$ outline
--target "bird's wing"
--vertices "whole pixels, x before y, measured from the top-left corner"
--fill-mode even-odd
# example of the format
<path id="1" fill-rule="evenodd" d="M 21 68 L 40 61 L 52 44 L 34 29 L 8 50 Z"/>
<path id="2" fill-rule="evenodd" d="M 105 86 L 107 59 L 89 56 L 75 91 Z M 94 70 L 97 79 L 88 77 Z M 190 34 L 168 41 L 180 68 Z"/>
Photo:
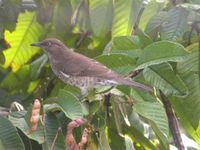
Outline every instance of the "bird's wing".
<path id="1" fill-rule="evenodd" d="M 65 66 L 61 67 L 65 69 L 62 71 L 69 75 L 74 76 L 85 76 L 98 77 L 102 78 L 101 77 L 108 79 L 113 79 L 117 77 L 120 77 L 120 75 L 119 75 L 113 71 L 102 64 L 98 62 L 95 60 L 89 58 L 83 55 L 77 53 L 73 53 L 73 57 L 70 58 L 66 58 L 65 61 L 67 63 L 61 63 L 65 65 Z M 73 58 L 77 58 L 75 59 Z"/>

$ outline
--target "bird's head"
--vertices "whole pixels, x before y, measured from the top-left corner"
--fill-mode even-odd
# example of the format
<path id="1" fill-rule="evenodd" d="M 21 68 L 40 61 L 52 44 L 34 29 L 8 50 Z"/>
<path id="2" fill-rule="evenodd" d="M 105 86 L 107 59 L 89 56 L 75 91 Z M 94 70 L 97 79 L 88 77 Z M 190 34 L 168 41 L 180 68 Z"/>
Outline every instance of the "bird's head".
<path id="1" fill-rule="evenodd" d="M 65 49 L 65 45 L 59 40 L 54 38 L 48 38 L 50 39 L 46 39 L 40 42 L 30 44 L 32 45 L 30 46 L 34 46 L 42 48 L 42 49 L 48 53 L 53 53 L 51 52 L 58 51 L 60 48 L 60 50 Z"/>

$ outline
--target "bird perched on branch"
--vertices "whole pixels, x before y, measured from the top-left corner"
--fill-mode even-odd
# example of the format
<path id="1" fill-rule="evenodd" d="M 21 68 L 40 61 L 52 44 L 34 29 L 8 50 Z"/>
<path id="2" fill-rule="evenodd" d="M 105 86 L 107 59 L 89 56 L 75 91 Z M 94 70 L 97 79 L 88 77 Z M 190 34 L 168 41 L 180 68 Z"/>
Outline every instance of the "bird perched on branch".
<path id="1" fill-rule="evenodd" d="M 65 83 L 70 84 L 77 87 L 81 89 L 81 95 L 87 95 L 88 91 L 89 90 L 95 87 L 100 85 L 105 86 L 126 85 L 132 87 L 139 88 L 146 91 L 151 92 L 154 90 L 150 87 L 142 84 L 131 80 L 125 79 L 120 75 L 95 60 L 89 58 L 85 56 L 78 53 L 74 52 L 62 43 L 59 39 L 50 38 L 42 41 L 43 42 L 32 43 L 31 46 L 36 46 L 41 48 L 46 52 L 47 52 L 50 62 L 51 67 L 56 76 Z"/>

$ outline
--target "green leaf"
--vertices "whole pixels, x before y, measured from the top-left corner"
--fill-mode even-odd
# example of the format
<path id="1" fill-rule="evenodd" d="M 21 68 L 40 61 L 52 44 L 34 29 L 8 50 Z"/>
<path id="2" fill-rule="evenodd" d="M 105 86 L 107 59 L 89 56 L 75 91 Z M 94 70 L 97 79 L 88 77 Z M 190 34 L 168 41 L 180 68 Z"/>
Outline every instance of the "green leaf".
<path id="1" fill-rule="evenodd" d="M 45 143 L 43 145 L 45 148 L 45 150 L 49 150 L 53 147 L 53 149 L 59 150 L 63 150 L 66 149 L 65 143 L 65 139 L 62 133 L 61 126 L 59 123 L 58 119 L 56 117 L 53 113 L 47 113 L 45 116 Z M 52 146 L 52 144 L 53 144 L 55 145 Z"/>
<path id="2" fill-rule="evenodd" d="M 121 74 L 126 74 L 133 70 L 134 70 L 135 66 L 135 59 L 127 55 L 121 54 L 111 54 L 109 55 L 103 55 L 96 57 L 96 61 L 97 60 L 108 67 L 109 68 L 110 68 L 115 71 Z"/>
<path id="3" fill-rule="evenodd" d="M 129 0 L 117 0 L 119 1 L 115 1 L 114 18 L 112 30 L 112 37 L 127 35 L 131 35 L 133 29 L 134 23 L 135 22 L 140 9 L 142 4 L 142 0 L 133 0 L 135 1 Z"/>
<path id="4" fill-rule="evenodd" d="M 119 36 L 112 39 L 112 49 L 115 50 L 128 50 L 132 49 L 131 50 L 135 49 L 139 49 L 140 47 L 140 42 L 138 37 L 136 36 Z"/>
<path id="5" fill-rule="evenodd" d="M 168 63 L 163 63 L 163 64 L 151 66 L 144 69 L 143 72 L 144 77 L 146 81 L 150 83 L 150 84 L 158 89 L 162 90 L 166 95 L 187 96 L 186 95 L 188 94 L 188 90 L 186 86 L 179 76 L 176 74 L 175 73 L 172 68 Z"/>
<path id="6" fill-rule="evenodd" d="M 11 48 L 8 49 L 3 51 L 5 58 L 5 62 L 4 66 L 5 68 L 12 67 L 12 70 L 15 72 L 19 69 L 27 62 L 36 54 L 38 53 L 38 48 L 32 47 L 29 45 L 34 42 L 39 41 L 39 37 L 44 34 L 45 31 L 43 27 L 36 22 L 36 15 L 34 12 L 30 13 L 31 12 L 24 12 L 26 13 L 21 13 L 19 16 L 17 26 L 15 31 L 11 33 L 8 31 L 5 32 L 5 39 L 11 44 Z"/>
<path id="7" fill-rule="evenodd" d="M 90 0 L 89 3 L 90 10 L 90 14 L 91 24 L 94 35 L 99 37 L 103 37 L 109 32 L 110 32 L 112 24 L 113 10 L 113 2 L 110 0 Z"/>
<path id="8" fill-rule="evenodd" d="M 0 117 L 0 148 L 5 150 L 25 150 L 24 144 L 23 143 L 18 134 L 16 129 L 9 120 L 3 117 Z"/>
<path id="9" fill-rule="evenodd" d="M 137 62 L 137 68 L 135 69 L 142 69 L 149 66 L 156 64 L 159 64 L 165 62 L 171 61 L 175 62 L 179 62 L 185 60 L 187 57 L 187 52 L 183 46 L 177 43 L 166 41 L 158 41 L 160 42 L 155 42 L 148 46 L 144 48 L 144 49 Z"/>
<path id="10" fill-rule="evenodd" d="M 133 110 L 135 111 L 145 118 L 146 118 L 154 122 L 158 128 L 162 133 L 164 135 L 168 136 L 169 134 L 168 120 L 164 109 L 162 105 L 160 103 L 156 102 L 144 102 L 146 101 L 140 102 L 138 101 L 135 105 L 134 103 Z"/>
<path id="11" fill-rule="evenodd" d="M 174 41 L 181 40 L 183 34 L 185 30 L 187 23 L 188 12 L 185 8 L 177 6 L 178 7 L 174 7 L 169 10 L 167 16 L 168 14 L 168 17 L 163 23 L 161 26 L 161 39 L 164 40 L 169 40 Z"/>
<path id="12" fill-rule="evenodd" d="M 30 66 L 31 77 L 34 81 L 35 80 L 39 77 L 40 74 L 42 69 L 48 60 L 48 58 L 46 54 L 43 54 L 43 55 L 31 63 Z"/>
<path id="13" fill-rule="evenodd" d="M 80 118 L 83 118 L 83 113 L 84 115 L 81 104 L 78 98 L 67 91 L 65 90 L 59 90 L 58 96 L 58 100 L 54 102 L 56 102 L 59 105 L 61 109 L 65 114 L 67 117 L 73 120 Z"/>

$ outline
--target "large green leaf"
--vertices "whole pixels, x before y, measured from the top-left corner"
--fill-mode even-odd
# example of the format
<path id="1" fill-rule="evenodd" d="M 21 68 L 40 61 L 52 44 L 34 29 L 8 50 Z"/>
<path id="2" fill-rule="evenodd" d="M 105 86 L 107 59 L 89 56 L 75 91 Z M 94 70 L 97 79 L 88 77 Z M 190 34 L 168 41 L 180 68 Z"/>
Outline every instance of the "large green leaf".
<path id="1" fill-rule="evenodd" d="M 81 104 L 78 98 L 74 95 L 65 90 L 60 90 L 58 96 L 58 100 L 56 101 L 55 102 L 60 106 L 62 110 L 65 114 L 68 117 L 73 120 L 75 119 L 82 118 L 83 118 L 83 112 Z"/>
<path id="2" fill-rule="evenodd" d="M 137 68 L 135 69 L 141 69 L 155 64 L 159 64 L 165 62 L 171 61 L 175 62 L 179 62 L 185 60 L 187 57 L 187 52 L 183 46 L 177 43 L 166 41 L 158 41 L 160 42 L 155 42 L 148 46 L 144 48 L 144 49 L 137 62 Z"/>
<path id="3" fill-rule="evenodd" d="M 188 12 L 185 8 L 181 7 L 177 6 L 179 7 L 174 7 L 169 10 L 167 16 L 168 14 L 168 17 L 163 23 L 161 26 L 161 39 L 166 40 L 176 41 L 181 39 L 186 27 L 187 23 Z"/>
<path id="4" fill-rule="evenodd" d="M 9 120 L 3 117 L 0 117 L 0 149 L 5 150 L 25 150 L 24 144 L 23 143 L 18 134 L 16 129 Z"/>
<path id="5" fill-rule="evenodd" d="M 144 77 L 146 81 L 150 83 L 150 84 L 158 89 L 162 90 L 166 95 L 172 94 L 170 95 L 185 96 L 188 94 L 188 91 L 186 86 L 178 75 L 176 74 L 175 73 L 172 68 L 168 63 L 164 63 L 162 64 L 156 65 L 145 68 L 143 72 Z"/>
<path id="6" fill-rule="evenodd" d="M 168 136 L 169 134 L 168 120 L 164 109 L 162 105 L 160 103 L 156 102 L 148 102 L 142 101 L 144 102 L 138 102 L 133 106 L 133 110 L 140 114 L 142 116 L 154 122 L 158 128 L 162 133 L 163 135 Z"/>
<path id="7" fill-rule="evenodd" d="M 96 57 L 96 61 L 97 60 L 103 64 L 119 73 L 124 74 L 126 74 L 131 71 L 134 70 L 135 66 L 134 68 L 135 63 L 135 59 L 127 55 L 121 54 L 111 54 L 109 55 L 103 55 Z"/>
<path id="8" fill-rule="evenodd" d="M 135 22 L 138 15 L 140 9 L 142 5 L 142 0 L 117 0 L 119 1 L 115 1 L 114 18 L 112 32 L 112 37 L 120 36 L 125 35 L 131 35 L 133 28 Z"/>
<path id="9" fill-rule="evenodd" d="M 4 67 L 7 68 L 11 66 L 13 71 L 16 72 L 22 66 L 27 62 L 37 53 L 38 53 L 38 48 L 31 47 L 30 44 L 34 42 L 39 41 L 39 37 L 44 34 L 45 31 L 43 27 L 36 22 L 36 15 L 34 12 L 30 13 L 31 12 L 24 12 L 26 13 L 21 13 L 19 16 L 17 26 L 14 32 L 11 33 L 8 31 L 5 32 L 5 38 L 10 44 L 11 46 L 12 47 L 7 50 L 3 51 L 5 58 L 5 60 Z"/>
<path id="10" fill-rule="evenodd" d="M 90 0 L 90 16 L 92 29 L 94 33 L 95 36 L 102 37 L 102 36 L 104 37 L 111 29 L 112 24 L 113 10 L 113 1 L 111 0 Z"/>

